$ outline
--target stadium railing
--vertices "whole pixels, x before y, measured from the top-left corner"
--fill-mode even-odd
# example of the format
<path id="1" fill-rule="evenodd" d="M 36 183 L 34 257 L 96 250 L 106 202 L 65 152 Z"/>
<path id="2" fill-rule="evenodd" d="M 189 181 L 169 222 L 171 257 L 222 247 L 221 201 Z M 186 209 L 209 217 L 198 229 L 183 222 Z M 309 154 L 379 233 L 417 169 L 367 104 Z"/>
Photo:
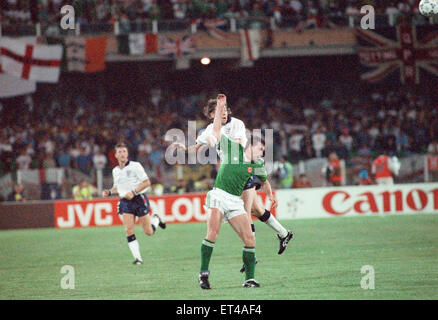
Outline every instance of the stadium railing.
<path id="1" fill-rule="evenodd" d="M 198 23 L 188 19 L 180 19 L 178 20 L 155 20 L 133 21 L 120 21 L 113 23 L 87 23 L 81 22 L 77 23 L 74 30 L 63 30 L 59 24 L 46 24 L 42 23 L 32 24 L 10 24 L 4 22 L 0 24 L 0 36 L 65 35 L 83 34 L 83 35 L 106 34 L 110 33 L 117 34 L 125 34 L 133 32 L 146 33 L 171 32 L 196 32 L 198 28 L 194 26 Z M 307 22 L 302 18 L 284 18 L 277 20 L 272 17 L 249 17 L 251 18 L 233 19 L 226 19 L 228 23 L 220 27 L 224 31 L 234 32 L 237 30 L 246 28 L 269 29 L 287 29 L 296 28 L 300 22 Z M 398 18 L 407 18 L 413 25 L 438 24 L 438 17 L 428 19 L 419 14 L 411 14 L 408 16 L 399 15 L 391 20 L 387 14 L 376 14 L 376 28 L 389 26 L 393 26 L 396 22 Z M 329 14 L 325 17 L 329 23 L 329 27 L 338 27 L 351 28 L 360 27 L 361 16 L 353 16 Z"/>

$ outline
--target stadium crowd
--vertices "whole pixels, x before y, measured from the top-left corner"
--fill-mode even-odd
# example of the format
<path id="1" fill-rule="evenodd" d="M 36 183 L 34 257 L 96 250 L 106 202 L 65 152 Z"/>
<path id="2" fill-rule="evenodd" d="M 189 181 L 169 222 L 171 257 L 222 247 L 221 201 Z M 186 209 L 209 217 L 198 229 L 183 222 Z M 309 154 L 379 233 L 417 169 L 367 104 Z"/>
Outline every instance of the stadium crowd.
<path id="1" fill-rule="evenodd" d="M 32 0 L 9 0 L 1 2 L 1 23 L 12 25 L 23 24 L 30 24 L 38 21 L 44 24 L 52 24 L 60 20 L 60 8 L 64 5 L 74 5 L 78 23 L 108 23 L 116 21 L 139 22 L 149 19 L 161 20 L 168 19 L 196 19 L 264 17 L 274 17 L 278 25 L 303 22 L 319 27 L 326 26 L 330 23 L 336 23 L 340 19 L 348 20 L 360 14 L 360 8 L 364 5 L 373 5 L 377 14 L 386 15 L 389 23 L 393 24 L 398 16 L 404 16 L 411 17 L 413 13 L 418 12 L 418 6 L 419 0 L 404 0 L 400 1 L 382 0 L 263 0 L 127 0 L 38 0 L 36 5 L 32 5 Z"/>
<path id="2" fill-rule="evenodd" d="M 48 100 L 27 96 L 20 107 L 8 111 L 0 104 L 1 121 L 0 144 L 1 174 L 16 169 L 66 167 L 76 168 L 87 174 L 93 169 L 104 168 L 108 174 L 116 164 L 113 147 L 117 141 L 123 140 L 128 143 L 133 158 L 143 163 L 152 176 L 160 177 L 162 168 L 166 168 L 165 153 L 169 143 L 163 140 L 168 129 L 178 128 L 188 133 L 188 120 L 196 120 L 197 133 L 208 124 L 201 111 L 205 102 L 216 93 L 206 92 L 190 96 L 181 96 L 158 89 L 153 89 L 148 97 L 133 104 L 131 100 L 120 104 L 103 104 L 97 99 L 83 93 L 63 98 L 55 96 Z M 437 153 L 438 127 L 438 107 L 424 97 L 406 91 L 382 93 L 374 92 L 362 99 L 358 98 L 344 100 L 327 98 L 317 103 L 307 102 L 293 103 L 286 99 L 275 97 L 260 97 L 254 100 L 241 97 L 230 103 L 235 116 L 243 120 L 249 129 L 262 128 L 274 128 L 274 156 L 277 161 L 283 156 L 295 164 L 298 160 L 328 156 L 333 150 L 342 159 L 348 160 L 355 156 L 372 157 L 385 151 L 390 155 L 403 156 L 414 153 Z"/>

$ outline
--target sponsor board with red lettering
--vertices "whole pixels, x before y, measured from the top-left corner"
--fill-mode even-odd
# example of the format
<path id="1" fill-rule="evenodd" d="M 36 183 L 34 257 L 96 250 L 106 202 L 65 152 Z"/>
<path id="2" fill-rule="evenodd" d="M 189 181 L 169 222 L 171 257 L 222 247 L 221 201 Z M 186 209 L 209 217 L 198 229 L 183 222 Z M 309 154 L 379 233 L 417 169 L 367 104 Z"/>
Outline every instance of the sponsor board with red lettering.
<path id="1" fill-rule="evenodd" d="M 85 201 L 63 200 L 55 201 L 54 206 L 55 228 L 68 228 L 98 226 L 103 226 L 122 225 L 121 216 L 117 214 L 118 197 Z M 149 201 L 152 213 L 157 213 L 161 215 L 166 223 L 206 222 L 207 214 L 204 207 L 206 194 L 202 193 L 195 193 L 197 194 L 149 196 Z M 259 193 L 259 197 L 268 209 L 270 206 L 270 201 L 266 197 L 264 193 Z"/>
<path id="2" fill-rule="evenodd" d="M 312 218 L 345 216 L 404 214 L 433 213 L 438 213 L 438 183 L 420 183 L 418 184 L 397 184 L 390 186 L 355 186 L 299 189 L 277 190 L 276 194 L 278 199 L 279 204 L 277 210 L 278 219 Z"/>

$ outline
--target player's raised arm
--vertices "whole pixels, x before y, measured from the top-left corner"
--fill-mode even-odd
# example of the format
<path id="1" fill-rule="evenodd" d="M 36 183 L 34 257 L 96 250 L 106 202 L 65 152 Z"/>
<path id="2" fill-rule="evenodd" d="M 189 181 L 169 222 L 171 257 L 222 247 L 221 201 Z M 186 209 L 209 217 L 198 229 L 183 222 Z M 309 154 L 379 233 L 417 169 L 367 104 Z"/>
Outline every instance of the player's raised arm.
<path id="1" fill-rule="evenodd" d="M 217 98 L 217 102 L 213 124 L 212 137 L 217 140 L 216 141 L 212 141 L 208 140 L 211 146 L 215 146 L 218 141 L 219 143 L 221 136 L 222 120 L 222 116 L 224 112 L 226 103 L 226 96 L 223 94 L 219 94 Z"/>

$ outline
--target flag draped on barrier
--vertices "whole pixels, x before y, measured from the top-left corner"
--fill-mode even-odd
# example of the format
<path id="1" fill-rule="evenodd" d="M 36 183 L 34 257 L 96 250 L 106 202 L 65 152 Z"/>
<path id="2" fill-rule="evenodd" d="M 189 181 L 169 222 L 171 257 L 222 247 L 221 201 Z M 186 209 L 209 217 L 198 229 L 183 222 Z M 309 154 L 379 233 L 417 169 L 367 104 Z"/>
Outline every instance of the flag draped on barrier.
<path id="1" fill-rule="evenodd" d="M 399 70 L 400 80 L 403 83 L 420 83 L 420 69 L 424 70 L 434 75 L 438 76 L 438 31 L 434 31 L 427 27 L 418 27 L 407 25 L 401 25 L 394 28 L 386 28 L 374 31 L 358 29 L 355 31 L 358 43 L 358 53 L 361 64 L 370 70 L 362 74 L 361 79 L 371 82 L 376 82 L 384 78 L 394 72 Z"/>
<path id="2" fill-rule="evenodd" d="M 239 30 L 241 42 L 241 59 L 243 63 L 250 61 L 255 61 L 260 57 L 260 53 L 261 41 L 262 39 L 260 30 L 247 29 Z"/>
<path id="3" fill-rule="evenodd" d="M 191 53 L 195 52 L 196 48 L 192 36 L 185 36 L 181 39 L 174 40 L 161 35 L 158 40 L 158 54 L 168 56 L 172 58 L 178 58 L 183 55 L 187 55 Z"/>
<path id="4" fill-rule="evenodd" d="M 141 55 L 153 53 L 157 53 L 158 49 L 158 35 L 149 33 L 133 33 L 128 35 L 121 35 L 117 37 L 119 50 L 119 53 L 124 54 L 137 55 Z"/>
<path id="5" fill-rule="evenodd" d="M 61 59 L 63 51 L 62 45 L 48 45 L 30 44 L 18 39 L 1 38 L 0 43 L 0 60 L 2 72 L 22 79 L 43 82 L 56 83 L 59 79 Z"/>
<path id="6" fill-rule="evenodd" d="M 84 37 L 77 37 L 72 36 L 65 39 L 67 71 L 72 71 L 85 72 L 89 73 L 103 71 L 105 68 L 105 60 L 107 37 L 94 37 L 90 38 Z"/>

